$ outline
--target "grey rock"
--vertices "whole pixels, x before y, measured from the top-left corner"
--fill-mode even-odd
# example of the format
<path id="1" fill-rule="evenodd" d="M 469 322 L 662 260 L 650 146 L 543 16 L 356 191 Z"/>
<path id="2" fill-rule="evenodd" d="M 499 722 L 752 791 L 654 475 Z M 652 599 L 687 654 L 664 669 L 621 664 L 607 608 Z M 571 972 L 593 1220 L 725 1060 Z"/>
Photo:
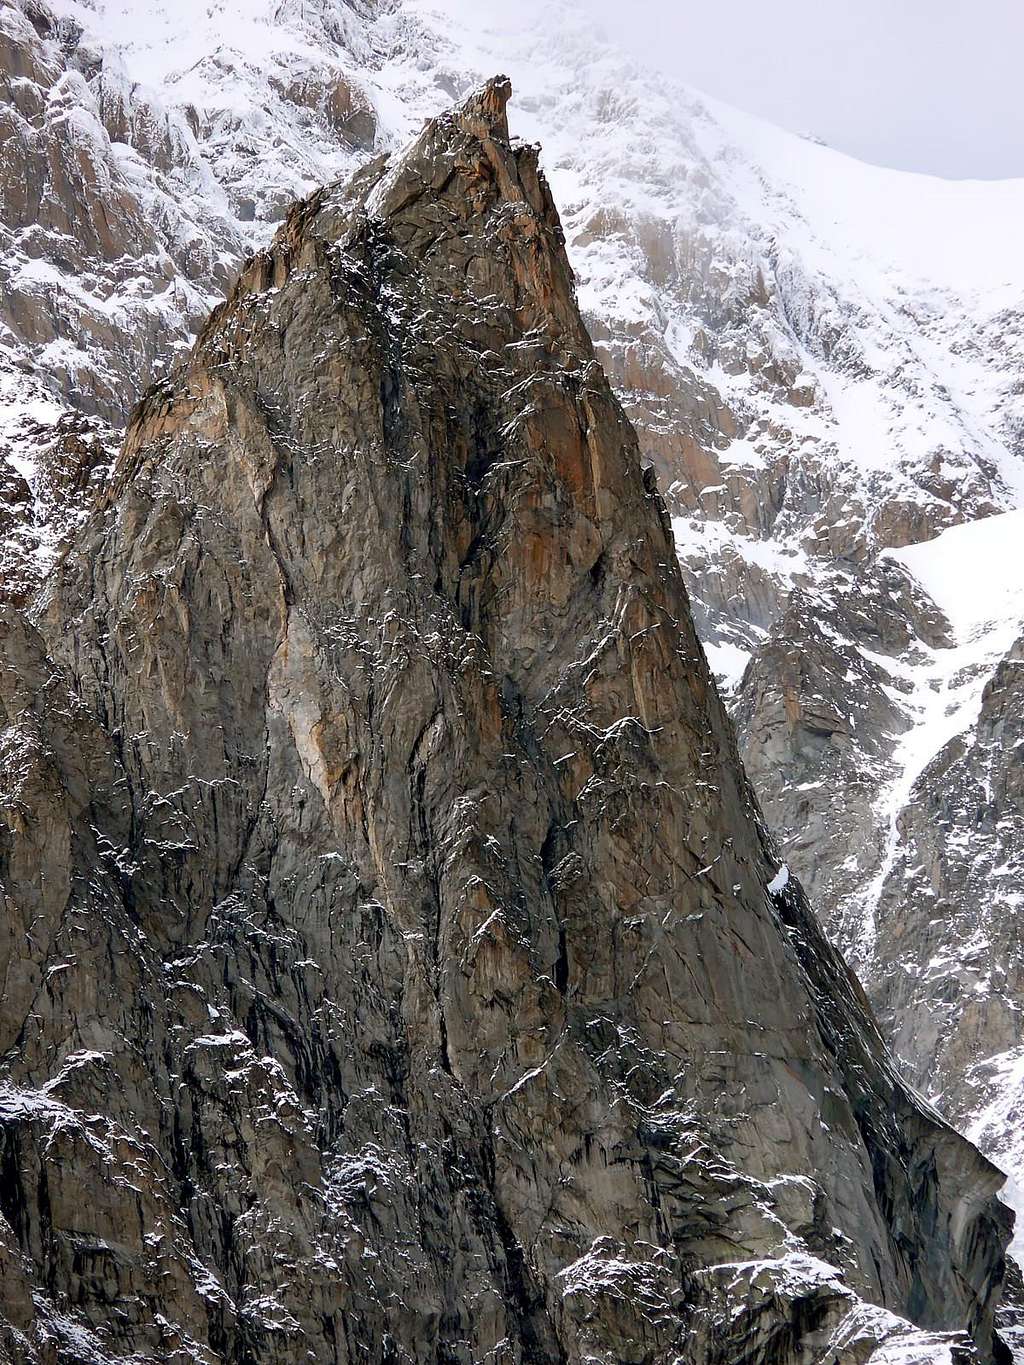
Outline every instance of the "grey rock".
<path id="1" fill-rule="evenodd" d="M 1004 1358 L 991 1333 L 1010 1219 L 995 1198 L 1000 1174 L 899 1080 L 856 981 L 826 942 L 795 879 L 785 883 L 694 630 L 664 506 L 579 317 L 559 222 L 533 148 L 509 142 L 502 79 L 427 126 L 408 152 L 301 202 L 207 323 L 187 364 L 139 404 L 105 494 L 48 582 L 30 625 L 9 609 L 0 676 L 5 722 L 2 957 L 7 990 L 1 1100 L 4 1349 L 17 1361 L 683 1361 L 858 1362 L 893 1335 L 985 1362 Z"/>

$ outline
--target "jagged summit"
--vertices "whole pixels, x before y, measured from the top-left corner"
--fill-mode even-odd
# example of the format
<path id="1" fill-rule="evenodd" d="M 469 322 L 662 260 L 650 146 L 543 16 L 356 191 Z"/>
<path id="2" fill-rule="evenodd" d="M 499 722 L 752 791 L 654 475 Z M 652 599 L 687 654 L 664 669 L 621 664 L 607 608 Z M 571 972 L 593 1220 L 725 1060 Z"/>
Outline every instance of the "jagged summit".
<path id="1" fill-rule="evenodd" d="M 512 94 L 512 83 L 506 75 L 497 75 L 491 79 L 465 102 L 460 113 L 460 120 L 464 127 L 476 132 L 475 121 L 479 118 L 483 129 L 476 134 L 483 139 L 488 135 L 497 136 L 507 142 L 509 138 L 509 128 L 507 114 L 507 106 Z"/>
<path id="2" fill-rule="evenodd" d="M 4 1348 L 19 1361 L 423 1362 L 862 1362 L 881 1341 L 907 1361 L 999 1354 L 990 1329 L 1008 1230 L 996 1171 L 898 1081 L 857 985 L 822 937 L 795 880 L 781 876 L 692 622 L 664 506 L 580 319 L 561 230 L 534 148 L 507 140 L 500 80 L 429 124 L 402 154 L 303 200 L 205 326 L 188 361 L 136 409 L 112 486 L 45 587 L 34 629 L 8 616 L 0 688 L 6 723 L 2 1063 Z"/>
<path id="3" fill-rule="evenodd" d="M 855 962 L 905 1074 L 1009 1172 L 1008 1198 L 1024 1189 L 1024 973 L 1017 948 L 1024 839 L 1024 795 L 1017 775 L 1023 612 L 1010 602 L 1005 618 L 966 636 L 943 618 L 941 580 L 1008 583 L 1006 560 L 979 580 L 970 524 L 988 547 L 1009 542 L 1024 492 L 1023 289 L 1018 241 L 1024 182 L 957 184 L 880 170 L 790 136 L 648 73 L 600 37 L 585 2 L 528 0 L 516 6 L 411 0 L 354 6 L 346 1 L 11 0 L 0 5 L 0 68 L 9 76 L 0 129 L 0 597 L 27 603 L 92 505 L 138 393 L 181 361 L 248 254 L 267 243 L 291 203 L 377 155 L 406 145 L 424 122 L 494 69 L 509 70 L 517 86 L 517 130 L 542 143 L 588 330 L 665 495 L 698 629 L 721 684 L 733 694 L 744 757 L 786 861 L 809 888 L 830 935 Z"/>

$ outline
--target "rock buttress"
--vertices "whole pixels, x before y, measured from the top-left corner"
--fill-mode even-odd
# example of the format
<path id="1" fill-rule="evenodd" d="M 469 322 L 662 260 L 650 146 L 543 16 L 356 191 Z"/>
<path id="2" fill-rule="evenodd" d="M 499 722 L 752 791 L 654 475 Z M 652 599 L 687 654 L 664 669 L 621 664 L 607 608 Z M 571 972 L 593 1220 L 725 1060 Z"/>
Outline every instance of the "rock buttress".
<path id="1" fill-rule="evenodd" d="M 738 1362 L 859 1361 L 905 1317 L 932 1331 L 969 1331 L 987 1361 L 1006 1233 L 995 1170 L 900 1085 L 855 982 L 825 943 L 795 882 L 772 894 L 777 865 L 694 632 L 662 505 L 580 321 L 556 213 L 532 148 L 509 142 L 502 80 L 426 128 L 405 154 L 302 202 L 206 326 L 187 365 L 138 406 L 107 497 L 67 555 L 41 606 L 40 637 L 12 616 L 4 696 L 9 751 L 35 766 L 8 776 L 4 839 L 7 979 L 17 985 L 3 1016 L 4 1346 L 17 1359 L 266 1362 Z"/>

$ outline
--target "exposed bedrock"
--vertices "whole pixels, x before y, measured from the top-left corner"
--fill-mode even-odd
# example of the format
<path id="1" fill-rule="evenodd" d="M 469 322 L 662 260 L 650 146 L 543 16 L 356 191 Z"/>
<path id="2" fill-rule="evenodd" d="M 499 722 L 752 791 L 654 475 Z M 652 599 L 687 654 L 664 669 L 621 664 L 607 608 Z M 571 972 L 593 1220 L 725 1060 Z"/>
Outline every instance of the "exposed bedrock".
<path id="1" fill-rule="evenodd" d="M 696 639 L 664 506 L 580 320 L 557 217 L 533 148 L 509 141 L 501 79 L 427 126 L 408 151 L 303 201 L 207 323 L 188 362 L 137 407 L 108 492 L 49 582 L 32 626 L 10 610 L 3 624 L 2 1045 L 2 1347 L 14 1361 L 427 1362 L 865 1362 L 880 1341 L 906 1339 L 906 1360 L 1004 1358 L 990 1331 L 1008 1233 L 996 1170 L 906 1089 L 890 1062 L 858 986 L 820 932 L 796 880 L 785 881 L 737 755 L 735 739 Z"/>

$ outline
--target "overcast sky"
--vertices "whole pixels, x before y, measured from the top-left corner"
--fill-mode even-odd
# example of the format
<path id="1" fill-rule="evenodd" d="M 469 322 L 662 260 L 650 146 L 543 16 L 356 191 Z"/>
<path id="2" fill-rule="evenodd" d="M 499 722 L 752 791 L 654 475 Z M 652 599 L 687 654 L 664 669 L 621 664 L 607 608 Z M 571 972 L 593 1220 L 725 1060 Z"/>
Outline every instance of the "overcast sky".
<path id="1" fill-rule="evenodd" d="M 876 163 L 955 177 L 1024 176 L 1024 0 L 755 0 L 584 0 L 617 39 L 647 59 L 671 69 L 690 84 L 795 131 L 815 133 L 831 145 Z"/>

